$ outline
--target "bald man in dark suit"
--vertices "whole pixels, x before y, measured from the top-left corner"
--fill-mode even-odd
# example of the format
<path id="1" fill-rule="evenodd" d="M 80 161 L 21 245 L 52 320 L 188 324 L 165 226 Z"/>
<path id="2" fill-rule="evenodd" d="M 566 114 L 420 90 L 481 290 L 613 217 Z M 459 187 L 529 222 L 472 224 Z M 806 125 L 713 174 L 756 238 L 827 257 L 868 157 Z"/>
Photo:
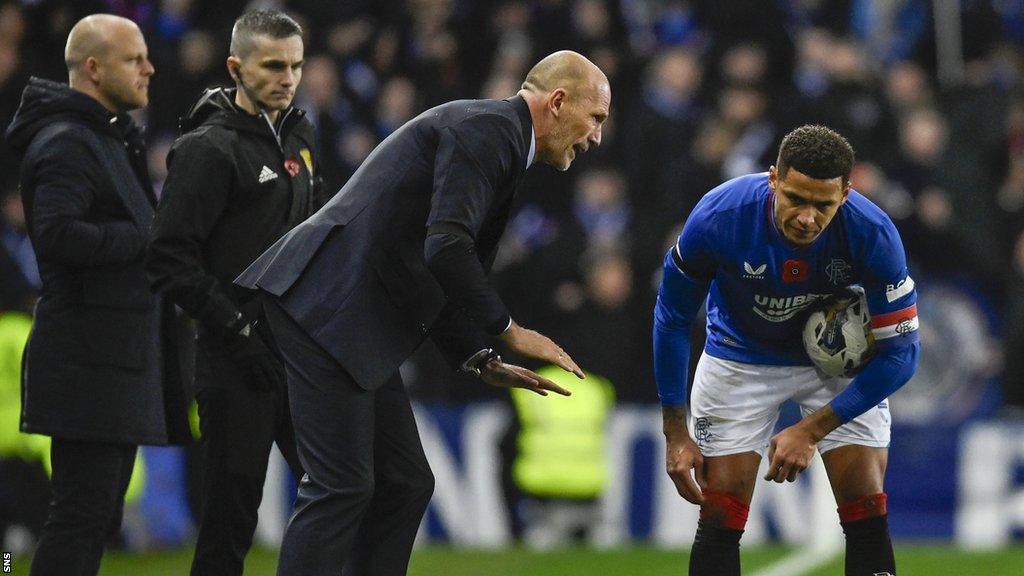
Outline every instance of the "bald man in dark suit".
<path id="1" fill-rule="evenodd" d="M 326 206 L 271 247 L 235 281 L 242 286 L 263 291 L 268 322 L 285 363 L 300 457 L 306 471 L 283 543 L 278 574 L 292 576 L 337 574 L 346 564 L 350 574 L 404 575 L 415 535 L 433 489 L 433 478 L 422 450 L 412 412 L 398 373 L 399 365 L 428 337 L 433 339 L 454 367 L 477 376 L 490 385 L 569 395 L 568 391 L 527 369 L 504 363 L 488 344 L 488 337 L 500 338 L 514 352 L 554 364 L 583 378 L 582 372 L 563 349 L 543 335 L 517 325 L 486 277 L 508 219 L 514 194 L 527 168 L 537 160 L 565 171 L 578 153 L 600 144 L 602 124 L 608 116 L 611 96 L 607 77 L 579 53 L 564 51 L 547 56 L 531 70 L 517 96 L 503 100 L 459 100 L 433 108 L 404 125 L 376 148 L 338 194 Z"/>

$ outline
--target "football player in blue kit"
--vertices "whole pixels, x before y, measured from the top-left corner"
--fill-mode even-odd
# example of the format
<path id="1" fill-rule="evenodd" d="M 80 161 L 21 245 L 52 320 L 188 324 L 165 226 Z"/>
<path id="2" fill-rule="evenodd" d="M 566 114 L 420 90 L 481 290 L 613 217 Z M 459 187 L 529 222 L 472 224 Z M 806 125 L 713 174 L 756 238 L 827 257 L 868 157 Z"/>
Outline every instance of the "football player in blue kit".
<path id="1" fill-rule="evenodd" d="M 887 398 L 913 376 L 919 355 L 915 283 L 909 275 L 902 242 L 889 216 L 849 186 L 854 152 L 844 137 L 824 126 L 810 125 L 793 130 L 782 140 L 776 164 L 768 172 L 735 178 L 708 192 L 689 216 L 677 243 L 667 253 L 655 314 L 654 340 L 656 380 L 663 410 L 667 470 L 681 496 L 702 508 L 690 562 L 691 576 L 740 575 L 739 542 L 745 524 L 760 462 L 766 454 L 769 462 L 766 480 L 791 482 L 809 465 L 815 450 L 820 453 L 835 496 L 846 541 L 846 575 L 869 576 L 896 574 L 883 487 L 890 427 Z M 801 343 L 805 308 L 856 283 L 865 290 L 877 352 L 853 379 L 827 377 L 815 370 Z M 707 338 L 687 401 L 690 327 L 705 298 L 707 302 Z M 782 403 L 790 399 L 800 404 L 802 420 L 772 436 Z"/>

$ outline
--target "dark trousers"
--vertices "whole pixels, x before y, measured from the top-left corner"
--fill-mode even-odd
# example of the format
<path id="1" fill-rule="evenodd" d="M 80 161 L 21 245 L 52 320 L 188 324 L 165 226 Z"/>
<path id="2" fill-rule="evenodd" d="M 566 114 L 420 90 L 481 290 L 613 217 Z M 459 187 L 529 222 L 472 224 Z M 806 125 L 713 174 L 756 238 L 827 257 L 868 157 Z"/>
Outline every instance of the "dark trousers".
<path id="1" fill-rule="evenodd" d="M 119 530 L 123 512 L 124 497 L 130 480 L 136 454 L 136 446 L 130 445 L 53 438 L 51 448 L 52 474 L 51 480 L 52 498 L 47 519 L 34 555 L 30 572 L 30 576 L 95 576 L 98 572 L 105 541 Z"/>
<path id="2" fill-rule="evenodd" d="M 197 397 L 200 418 L 202 465 L 202 509 L 198 536 L 191 571 L 191 576 L 230 576 L 242 574 L 245 556 L 250 548 L 256 527 L 271 448 L 275 441 L 297 479 L 301 474 L 284 383 L 272 389 L 255 388 L 228 358 L 199 349 L 197 361 L 197 377 L 200 387 Z"/>
<path id="3" fill-rule="evenodd" d="M 51 497 L 50 480 L 42 461 L 27 461 L 17 457 L 0 457 L 0 535 L 4 535 L 11 526 L 18 525 L 28 529 L 36 539 L 40 536 L 48 514 L 48 507 Z"/>
<path id="4" fill-rule="evenodd" d="M 299 485 L 297 501 L 284 537 L 278 567 L 278 576 L 337 576 L 344 566 L 345 574 L 356 576 L 404 576 L 417 530 L 433 490 L 433 477 L 425 457 L 408 398 L 398 373 L 377 391 L 362 390 L 339 363 L 317 345 L 275 302 L 268 302 L 265 311 L 276 341 L 284 358 L 299 454 L 306 473 Z"/>

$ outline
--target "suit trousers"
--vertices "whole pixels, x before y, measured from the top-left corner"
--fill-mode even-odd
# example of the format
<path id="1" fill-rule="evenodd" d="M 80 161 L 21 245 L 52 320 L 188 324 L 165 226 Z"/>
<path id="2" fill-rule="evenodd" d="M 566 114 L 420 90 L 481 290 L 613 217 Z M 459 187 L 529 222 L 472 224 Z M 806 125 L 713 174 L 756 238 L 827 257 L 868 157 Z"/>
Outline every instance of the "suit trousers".
<path id="1" fill-rule="evenodd" d="M 244 559 L 251 545 L 256 526 L 271 449 L 275 442 L 297 479 L 301 474 L 284 382 L 269 390 L 253 386 L 229 358 L 201 349 L 197 351 L 197 377 L 200 387 L 197 397 L 201 434 L 202 484 L 202 508 L 191 576 L 239 576 L 243 573 Z"/>
<path id="2" fill-rule="evenodd" d="M 318 345 L 277 303 L 267 296 L 264 310 L 285 364 L 299 455 L 306 474 L 300 483 L 296 503 L 283 540 L 278 569 L 278 576 L 336 576 L 343 571 L 347 576 L 397 576 L 405 574 L 418 527 L 433 491 L 434 479 L 425 457 L 407 393 L 397 372 L 382 388 L 370 391 L 360 388 L 343 366 Z"/>
<path id="3" fill-rule="evenodd" d="M 52 497 L 48 515 L 34 555 L 30 572 L 30 576 L 95 576 L 98 572 L 106 540 L 117 533 L 121 524 L 125 494 L 131 477 L 136 455 L 136 445 L 53 438 L 51 446 L 52 475 L 51 480 Z"/>

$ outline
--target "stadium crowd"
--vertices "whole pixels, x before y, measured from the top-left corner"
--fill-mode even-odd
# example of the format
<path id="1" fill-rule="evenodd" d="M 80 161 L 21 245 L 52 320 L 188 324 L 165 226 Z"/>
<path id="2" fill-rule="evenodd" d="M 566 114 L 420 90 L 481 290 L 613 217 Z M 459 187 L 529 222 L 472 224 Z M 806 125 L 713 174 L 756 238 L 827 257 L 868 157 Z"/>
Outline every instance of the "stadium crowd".
<path id="1" fill-rule="evenodd" d="M 231 84 L 224 67 L 231 21 L 246 8 L 267 5 L 287 9 L 306 29 L 306 62 L 297 104 L 307 110 L 317 130 L 326 188 L 338 189 L 379 141 L 417 113 L 449 99 L 511 96 L 536 57 L 564 47 L 586 54 L 608 74 L 615 97 L 601 148 L 568 174 L 541 167 L 530 171 L 494 270 L 515 318 L 564 342 L 580 365 L 613 381 L 619 401 L 656 402 L 650 363 L 650 318 L 662 254 L 699 197 L 722 180 L 769 167 L 783 133 L 807 121 L 825 123 L 847 136 L 858 153 L 853 185 L 889 212 L 904 238 L 915 277 L 953 279 L 971 286 L 993 302 L 1003 342 L 1005 403 L 1024 406 L 1024 4 L 991 0 L 961 2 L 963 66 L 958 75 L 939 83 L 941 66 L 932 3 L 916 0 L 899 2 L 787 0 L 693 0 L 416 0 L 381 2 L 138 0 L 45 1 L 0 3 L 0 121 L 8 125 L 29 75 L 66 82 L 62 45 L 72 24 L 85 14 L 109 11 L 135 20 L 143 30 L 156 71 L 141 121 L 147 128 L 150 172 L 158 189 L 166 173 L 165 158 L 181 116 L 205 87 Z M 16 191 L 18 158 L 0 144 L 0 177 L 3 198 L 0 224 L 0 309 L 30 311 L 38 281 Z M 441 361 L 426 351 L 408 368 L 414 394 L 437 399 L 492 393 L 481 387 L 448 387 L 434 384 Z"/>

